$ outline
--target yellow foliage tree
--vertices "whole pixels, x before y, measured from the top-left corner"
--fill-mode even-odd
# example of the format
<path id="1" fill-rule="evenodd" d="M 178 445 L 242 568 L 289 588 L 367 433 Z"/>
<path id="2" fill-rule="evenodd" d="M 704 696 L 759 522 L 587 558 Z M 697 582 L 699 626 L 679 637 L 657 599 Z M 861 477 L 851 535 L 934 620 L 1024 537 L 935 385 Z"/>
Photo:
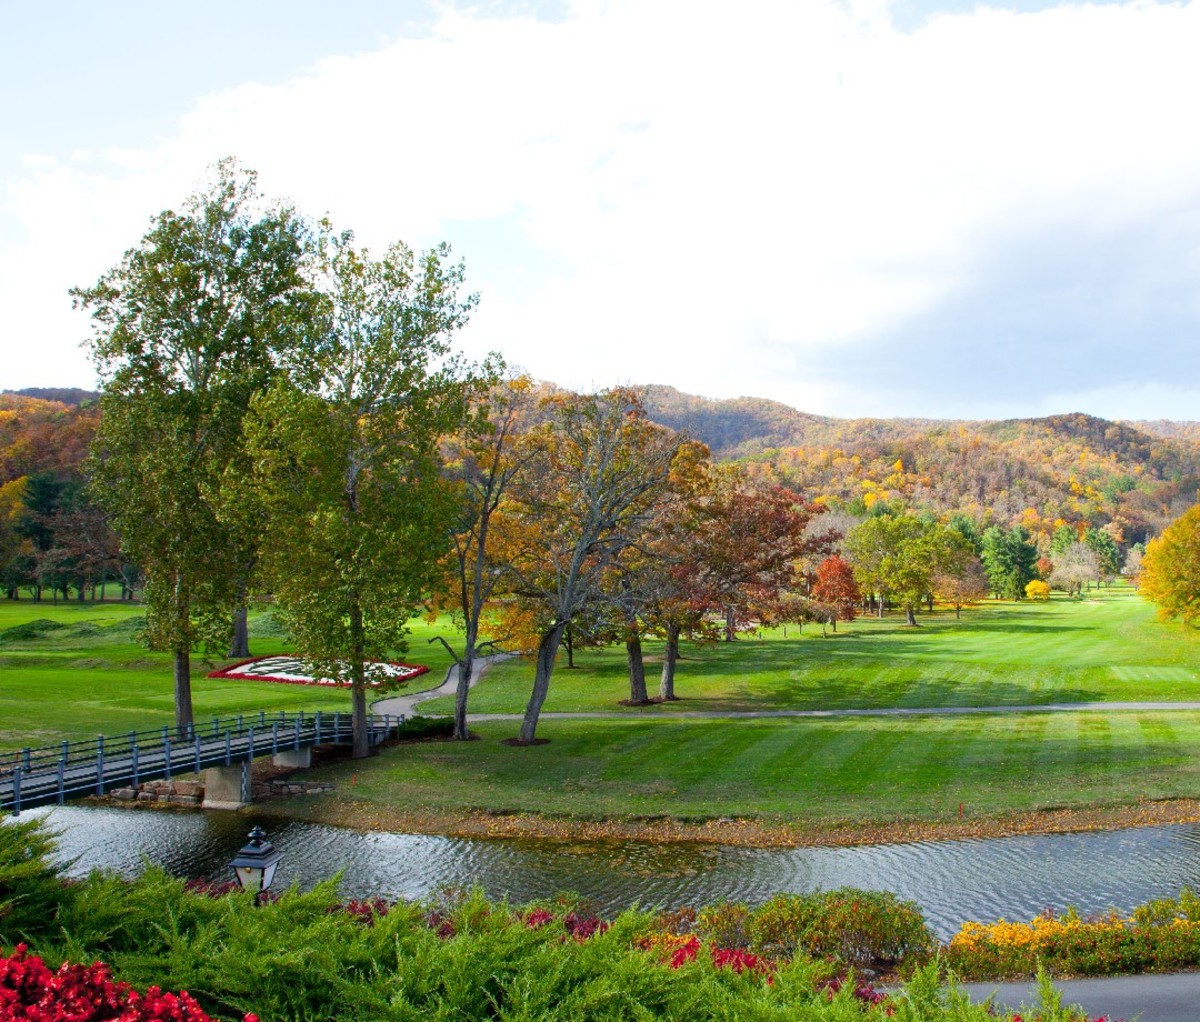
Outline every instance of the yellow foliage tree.
<path id="1" fill-rule="evenodd" d="M 1143 560 L 1139 589 L 1147 598 L 1158 605 L 1160 620 L 1179 618 L 1186 624 L 1192 624 L 1200 615 L 1200 505 L 1195 505 L 1164 530 L 1163 534 L 1149 543 Z"/>
<path id="2" fill-rule="evenodd" d="M 1050 587 L 1046 582 L 1038 579 L 1034 579 L 1027 584 L 1025 588 L 1025 592 L 1026 598 L 1033 600 L 1048 600 L 1050 595 Z"/>

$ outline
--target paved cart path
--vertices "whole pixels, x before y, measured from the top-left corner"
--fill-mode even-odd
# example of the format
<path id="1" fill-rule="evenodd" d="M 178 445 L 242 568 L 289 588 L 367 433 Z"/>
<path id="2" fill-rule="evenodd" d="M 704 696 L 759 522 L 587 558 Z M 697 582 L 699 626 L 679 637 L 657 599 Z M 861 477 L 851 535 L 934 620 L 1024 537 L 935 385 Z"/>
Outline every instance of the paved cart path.
<path id="1" fill-rule="evenodd" d="M 1063 993 L 1063 1004 L 1078 1004 L 1093 1018 L 1106 1016 L 1113 1021 L 1138 1019 L 1142 1022 L 1196 1022 L 1200 1017 L 1200 973 L 1177 973 L 1161 975 L 1143 975 L 1055 981 L 1055 987 Z M 967 983 L 964 988 L 976 1003 L 994 995 L 996 1004 L 1018 1011 L 1022 1004 L 1031 1005 L 1037 1002 L 1035 983 Z"/>

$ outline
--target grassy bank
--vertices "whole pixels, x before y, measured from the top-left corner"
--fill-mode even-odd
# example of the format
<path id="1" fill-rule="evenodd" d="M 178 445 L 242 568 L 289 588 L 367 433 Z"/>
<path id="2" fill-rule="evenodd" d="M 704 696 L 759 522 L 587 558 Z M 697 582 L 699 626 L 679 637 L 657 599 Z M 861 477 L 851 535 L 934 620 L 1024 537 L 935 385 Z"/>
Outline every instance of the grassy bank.
<path id="1" fill-rule="evenodd" d="M 661 714 L 690 710 L 730 711 L 891 707 L 980 706 L 1092 701 L 1200 700 L 1200 630 L 1155 621 L 1154 608 L 1128 586 L 1116 586 L 1075 599 L 1056 598 L 1046 603 L 992 602 L 964 612 L 961 621 L 944 608 L 920 617 L 920 628 L 905 628 L 902 615 L 844 623 L 823 639 L 819 627 L 767 631 L 758 637 L 701 647 L 685 643 L 676 683 L 681 702 L 655 708 Z M 623 647 L 577 652 L 577 670 L 566 670 L 561 656 L 544 711 L 621 711 L 618 701 L 629 696 Z M 472 712 L 521 712 L 528 699 L 533 667 L 523 660 L 497 665 L 471 695 Z M 661 662 L 661 643 L 646 643 L 649 673 Z M 430 712 L 451 712 L 452 701 L 446 697 L 422 706 Z"/>
<path id="2" fill-rule="evenodd" d="M 168 654 L 149 652 L 136 639 L 143 612 L 140 607 L 117 603 L 53 603 L 0 600 L 0 749 L 45 745 L 60 740 L 155 727 L 174 720 L 172 661 Z M 212 667 L 196 656 L 193 660 L 193 700 L 197 718 L 246 712 L 308 709 L 349 710 L 348 693 L 319 687 L 210 679 L 205 676 Z M 409 657 L 431 669 L 412 684 L 412 691 L 440 683 L 450 662 L 441 644 L 427 644 L 428 637 L 449 632 L 414 620 Z M 256 614 L 251 619 L 251 648 L 256 656 L 289 651 L 286 637 L 269 615 Z M 52 622 L 56 627 L 21 629 L 37 621 Z"/>
<path id="3" fill-rule="evenodd" d="M 333 764 L 320 772 L 340 786 L 336 796 L 283 804 L 285 811 L 369 827 L 397 828 L 423 814 L 432 819 L 485 816 L 504 834 L 509 813 L 592 821 L 663 817 L 696 822 L 726 817 L 752 820 L 784 834 L 759 834 L 756 844 L 791 838 L 827 840 L 904 828 L 955 826 L 960 835 L 997 818 L 1023 813 L 1134 805 L 1143 800 L 1187 798 L 1200 794 L 1200 712 L 1128 712 L 1108 714 L 1042 713 L 966 717 L 728 720 L 559 720 L 547 726 L 550 744 L 519 749 L 499 743 L 516 730 L 513 722 L 488 722 L 476 728 L 484 740 L 470 743 L 433 742 L 398 746 L 367 762 Z"/>

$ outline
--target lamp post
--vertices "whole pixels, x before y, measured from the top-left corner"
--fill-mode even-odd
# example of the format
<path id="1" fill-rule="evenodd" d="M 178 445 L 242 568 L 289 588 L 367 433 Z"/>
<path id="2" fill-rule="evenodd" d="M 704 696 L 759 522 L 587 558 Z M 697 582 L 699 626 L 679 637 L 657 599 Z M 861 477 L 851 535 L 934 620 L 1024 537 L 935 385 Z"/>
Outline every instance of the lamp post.
<path id="1" fill-rule="evenodd" d="M 265 833 L 257 824 L 249 834 L 250 841 L 241 848 L 229 864 L 234 869 L 239 886 L 244 890 L 253 891 L 255 906 L 259 905 L 263 893 L 269 889 L 274 878 L 275 870 L 283 855 L 266 838 Z"/>

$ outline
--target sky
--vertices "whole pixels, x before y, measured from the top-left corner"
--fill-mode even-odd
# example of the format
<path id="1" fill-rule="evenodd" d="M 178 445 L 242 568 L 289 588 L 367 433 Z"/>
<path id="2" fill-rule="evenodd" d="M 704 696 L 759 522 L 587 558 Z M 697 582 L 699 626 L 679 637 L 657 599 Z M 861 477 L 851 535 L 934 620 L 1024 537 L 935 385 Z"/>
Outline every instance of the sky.
<path id="1" fill-rule="evenodd" d="M 657 382 L 709 397 L 758 396 L 824 415 L 1001 418 L 1078 411 L 1118 419 L 1200 419 L 1200 2 L 1059 3 L 944 0 L 559 0 L 441 0 L 212 0 L 202 5 L 143 0 L 0 0 L 0 388 L 96 385 L 86 314 L 72 309 L 68 289 L 92 284 L 147 232 L 151 217 L 202 188 L 215 161 L 230 155 L 258 172 L 261 191 L 348 229 L 375 251 L 398 239 L 419 250 L 448 241 L 481 303 L 456 343 L 473 358 L 494 350 L 535 377 L 578 389 Z"/>

